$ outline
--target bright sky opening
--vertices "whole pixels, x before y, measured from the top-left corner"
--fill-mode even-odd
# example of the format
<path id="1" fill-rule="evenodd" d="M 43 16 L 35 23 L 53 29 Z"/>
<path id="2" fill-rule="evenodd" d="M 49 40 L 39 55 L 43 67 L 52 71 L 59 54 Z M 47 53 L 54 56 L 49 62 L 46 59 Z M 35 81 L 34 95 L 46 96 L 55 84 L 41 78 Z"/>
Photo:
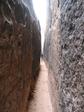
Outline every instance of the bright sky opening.
<path id="1" fill-rule="evenodd" d="M 47 0 L 33 0 L 33 6 L 37 17 L 40 23 L 41 27 L 41 38 L 42 50 L 43 52 L 43 48 L 45 36 L 44 35 L 46 26 L 47 14 Z"/>

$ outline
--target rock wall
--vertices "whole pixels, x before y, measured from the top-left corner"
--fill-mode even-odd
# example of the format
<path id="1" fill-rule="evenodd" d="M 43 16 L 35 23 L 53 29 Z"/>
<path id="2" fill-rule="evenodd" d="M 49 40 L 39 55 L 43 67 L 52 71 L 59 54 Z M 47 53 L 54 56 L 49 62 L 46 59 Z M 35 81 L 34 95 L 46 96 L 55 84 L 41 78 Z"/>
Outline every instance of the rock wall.
<path id="1" fill-rule="evenodd" d="M 24 2 L 21 0 L 0 0 L 0 112 L 27 112 L 28 106 L 28 101 L 31 90 L 31 87 L 33 90 L 32 84 L 33 82 L 35 86 L 35 80 L 32 80 L 35 78 L 33 77 L 38 77 L 38 74 L 40 66 L 39 64 L 40 62 L 41 43 L 40 45 L 41 38 L 39 26 L 38 22 L 34 14 L 30 12 L 34 12 L 33 10 L 32 3 L 30 6 L 28 1 L 27 4 L 29 5 L 25 5 L 25 0 Z M 33 72 L 35 72 L 35 76 L 33 75 Z M 33 66 L 35 66 L 34 70 L 33 71 Z M 35 61 L 36 59 L 37 61 L 37 62 Z"/>
<path id="2" fill-rule="evenodd" d="M 49 17 L 48 21 L 49 25 L 48 24 L 47 28 L 45 36 L 46 36 L 44 48 L 44 54 L 45 60 L 46 60 L 49 67 L 49 84 L 52 104 L 53 106 L 53 112 L 83 112 L 84 110 L 84 0 L 49 0 L 50 5 L 49 6 Z"/>

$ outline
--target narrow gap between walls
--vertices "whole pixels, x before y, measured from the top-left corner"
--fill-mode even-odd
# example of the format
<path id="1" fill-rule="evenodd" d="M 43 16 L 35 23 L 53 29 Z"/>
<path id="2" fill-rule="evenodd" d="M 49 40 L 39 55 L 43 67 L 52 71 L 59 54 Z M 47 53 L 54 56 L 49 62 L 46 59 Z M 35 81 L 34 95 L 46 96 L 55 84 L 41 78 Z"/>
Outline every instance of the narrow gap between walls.
<path id="1" fill-rule="evenodd" d="M 36 15 L 38 20 L 39 20 L 41 28 L 41 50 L 43 54 L 43 49 L 45 37 L 45 33 L 47 20 L 47 5 L 48 7 L 47 3 L 48 5 L 48 0 L 32 0 L 34 9 Z"/>

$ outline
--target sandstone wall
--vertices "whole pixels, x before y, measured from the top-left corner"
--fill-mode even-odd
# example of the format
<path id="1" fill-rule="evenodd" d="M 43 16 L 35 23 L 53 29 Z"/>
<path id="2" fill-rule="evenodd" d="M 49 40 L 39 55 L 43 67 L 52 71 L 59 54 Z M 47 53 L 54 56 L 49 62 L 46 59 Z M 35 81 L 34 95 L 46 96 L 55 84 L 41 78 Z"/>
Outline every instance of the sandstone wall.
<path id="1" fill-rule="evenodd" d="M 33 73 L 34 71 L 37 78 L 37 71 L 39 67 L 40 59 L 40 51 L 41 47 L 40 40 L 41 42 L 40 36 L 41 38 L 40 32 L 39 25 L 37 20 L 33 12 L 33 11 L 32 3 L 30 6 L 28 1 L 27 3 L 28 3 L 27 7 L 21 0 L 0 0 L 0 112 L 26 112 L 28 107 L 28 101 L 30 92 L 32 87 L 32 83 L 36 84 L 35 83 L 35 81 L 33 82 L 34 77 Z M 35 64 L 35 69 L 33 70 L 32 68 Z M 33 62 L 36 60 L 37 58 L 37 62 Z M 36 48 L 35 50 L 33 49 Z"/>
<path id="2" fill-rule="evenodd" d="M 45 43 L 44 50 L 44 56 L 49 66 L 49 76 L 50 86 L 49 84 L 50 89 L 51 99 L 53 107 L 53 111 L 56 112 L 83 112 L 84 110 L 84 0 L 50 0 L 49 11 L 50 9 L 49 17 L 51 18 L 49 22 L 50 25 L 47 27 Z"/>

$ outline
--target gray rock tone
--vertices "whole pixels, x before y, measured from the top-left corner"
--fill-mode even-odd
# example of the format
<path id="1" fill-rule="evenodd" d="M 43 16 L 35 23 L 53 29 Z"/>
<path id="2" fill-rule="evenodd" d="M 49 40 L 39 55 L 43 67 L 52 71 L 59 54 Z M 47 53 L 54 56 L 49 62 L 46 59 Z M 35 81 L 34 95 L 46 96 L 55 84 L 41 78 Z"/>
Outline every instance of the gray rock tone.
<path id="1" fill-rule="evenodd" d="M 27 6 L 20 0 L 0 0 L 0 112 L 27 112 L 28 108 L 29 97 L 31 94 L 31 89 L 33 89 L 32 84 L 33 82 L 35 86 L 36 79 L 34 79 L 38 77 L 38 75 L 40 68 L 40 61 L 41 43 L 41 39 L 40 30 L 39 26 L 38 21 L 35 17 L 35 15 L 33 9 L 32 4 Z M 32 10 L 33 14 L 31 14 L 31 12 Z M 35 66 L 34 70 L 33 67 L 33 66 Z M 35 61 L 36 59 L 37 61 L 37 62 Z M 28 9 L 31 9 L 31 11 L 30 10 Z M 33 73 L 34 71 L 34 75 Z"/>
<path id="2" fill-rule="evenodd" d="M 50 0 L 49 11 L 50 9 L 50 16 L 51 20 L 49 24 L 51 25 L 47 27 L 47 28 L 45 36 L 46 36 L 44 50 L 44 56 L 49 66 L 49 71 L 50 89 L 51 99 L 53 107 L 53 111 L 56 112 L 84 112 L 84 0 Z"/>
<path id="3" fill-rule="evenodd" d="M 58 1 L 56 0 L 49 0 L 49 9 L 48 18 L 48 22 L 46 23 L 50 23 L 47 26 L 45 36 L 44 51 L 44 57 L 47 63 L 49 71 L 49 87 L 51 98 L 51 100 L 53 108 L 53 112 L 60 112 L 59 99 L 60 99 L 59 92 L 60 94 L 59 90 L 60 84 L 59 85 L 60 80 L 59 82 L 60 77 L 59 77 L 60 61 L 60 51 L 61 53 L 60 47 L 61 49 L 60 44 L 60 8 L 58 6 Z"/>

